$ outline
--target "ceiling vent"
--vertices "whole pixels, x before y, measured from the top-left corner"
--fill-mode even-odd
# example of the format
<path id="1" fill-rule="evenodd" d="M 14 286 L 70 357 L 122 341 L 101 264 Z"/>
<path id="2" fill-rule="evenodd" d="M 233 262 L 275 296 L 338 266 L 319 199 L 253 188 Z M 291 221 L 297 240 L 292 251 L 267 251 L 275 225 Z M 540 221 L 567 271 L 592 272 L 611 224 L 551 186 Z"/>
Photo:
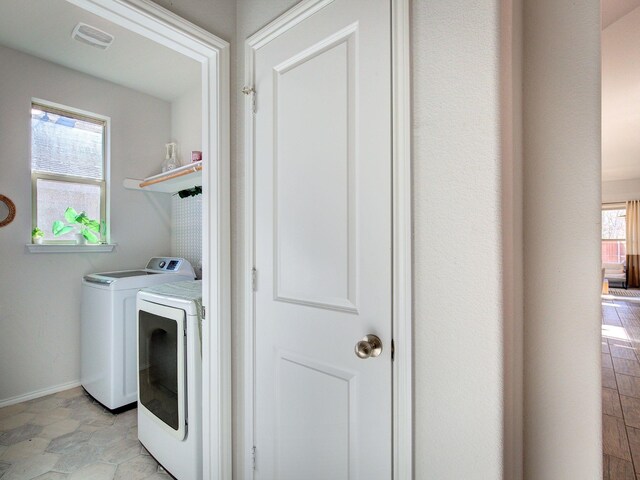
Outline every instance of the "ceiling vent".
<path id="1" fill-rule="evenodd" d="M 83 43 L 105 50 L 110 46 L 114 39 L 114 36 L 110 34 L 89 25 L 82 23 L 78 23 L 71 34 L 72 38 Z"/>

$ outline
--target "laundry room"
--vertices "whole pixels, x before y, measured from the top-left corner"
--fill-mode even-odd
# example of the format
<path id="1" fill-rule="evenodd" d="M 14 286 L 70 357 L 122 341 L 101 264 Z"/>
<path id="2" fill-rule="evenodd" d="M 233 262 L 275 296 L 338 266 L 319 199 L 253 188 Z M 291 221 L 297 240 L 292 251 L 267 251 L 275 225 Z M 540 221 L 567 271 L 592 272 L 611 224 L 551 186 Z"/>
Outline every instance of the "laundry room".
<path id="1" fill-rule="evenodd" d="M 83 277 L 101 272 L 144 271 L 150 279 L 160 273 L 186 272 L 180 279 L 202 278 L 202 162 L 202 64 L 64 0 L 8 0 L 0 4 L 0 144 L 3 151 L 0 174 L 0 276 L 3 290 L 0 299 L 0 409 L 0 435 L 12 434 L 0 442 L 0 474 L 35 454 L 53 471 L 69 474 L 102 462 L 115 469 L 121 461 L 134 461 L 132 468 L 158 467 L 137 443 L 135 414 L 124 414 L 120 423 L 102 414 L 103 410 L 85 411 L 85 407 L 96 402 L 80 386 L 81 373 Z M 83 436 L 92 433 L 82 453 L 52 444 L 63 436 Z M 65 164 L 66 147 L 92 157 L 91 169 L 81 169 L 72 159 Z M 135 370 L 135 329 L 130 359 Z M 103 307 L 97 306 L 83 315 L 97 314 Z"/>

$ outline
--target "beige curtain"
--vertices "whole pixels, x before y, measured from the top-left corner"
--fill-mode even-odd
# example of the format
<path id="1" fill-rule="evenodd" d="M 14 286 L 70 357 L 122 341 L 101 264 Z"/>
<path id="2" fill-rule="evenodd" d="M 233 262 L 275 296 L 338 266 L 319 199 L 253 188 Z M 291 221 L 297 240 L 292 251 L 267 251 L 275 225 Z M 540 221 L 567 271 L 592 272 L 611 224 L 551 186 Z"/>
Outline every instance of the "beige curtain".
<path id="1" fill-rule="evenodd" d="M 626 201 L 626 246 L 627 282 L 629 287 L 640 287 L 640 200 Z"/>

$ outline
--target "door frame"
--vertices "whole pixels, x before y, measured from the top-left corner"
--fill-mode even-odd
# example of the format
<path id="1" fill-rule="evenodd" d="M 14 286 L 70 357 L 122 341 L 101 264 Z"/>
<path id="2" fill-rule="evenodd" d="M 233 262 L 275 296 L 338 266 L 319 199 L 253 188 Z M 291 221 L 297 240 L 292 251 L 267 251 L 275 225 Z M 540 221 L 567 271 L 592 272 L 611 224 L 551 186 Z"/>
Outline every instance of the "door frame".
<path id="1" fill-rule="evenodd" d="M 412 289 L 411 154 L 410 45 L 409 0 L 390 0 L 392 27 L 392 234 L 393 253 L 392 285 L 394 361 L 392 366 L 393 378 L 393 431 L 393 476 L 395 480 L 411 480 L 413 475 L 412 382 Z M 245 204 L 245 272 L 243 285 L 244 303 L 244 431 L 239 433 L 245 479 L 254 479 L 255 401 L 255 308 L 253 291 L 255 260 L 255 229 L 254 206 L 255 194 L 254 115 L 254 68 L 256 51 L 299 23 L 333 2 L 335 0 L 304 0 L 245 40 L 244 54 L 245 62 L 244 92 Z"/>
<path id="2" fill-rule="evenodd" d="M 203 301 L 207 314 L 203 322 L 202 334 L 203 349 L 202 373 L 203 377 L 202 419 L 203 433 L 203 478 L 230 479 L 232 466 L 231 382 L 230 259 L 230 126 L 230 58 L 229 43 L 148 0 L 65 0 L 75 5 L 201 63 L 202 67 L 202 149 L 206 160 L 203 164 Z"/>

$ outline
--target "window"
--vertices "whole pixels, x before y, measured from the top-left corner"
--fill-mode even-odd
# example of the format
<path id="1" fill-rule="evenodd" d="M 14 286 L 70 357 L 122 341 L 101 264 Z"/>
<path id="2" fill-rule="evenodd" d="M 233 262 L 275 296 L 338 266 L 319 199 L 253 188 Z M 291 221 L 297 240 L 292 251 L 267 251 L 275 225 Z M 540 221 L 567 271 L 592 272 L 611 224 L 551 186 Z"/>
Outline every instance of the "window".
<path id="1" fill-rule="evenodd" d="M 32 103 L 31 118 L 31 159 L 33 210 L 33 228 L 37 227 L 44 231 L 44 240 L 49 243 L 63 241 L 75 241 L 76 229 L 55 237 L 52 229 L 54 221 L 60 220 L 67 224 L 64 213 L 69 206 L 79 213 L 85 211 L 87 218 L 99 221 L 102 225 L 100 241 L 106 242 L 106 193 L 105 156 L 106 120 L 88 115 L 76 113 L 41 103 Z"/>
<path id="2" fill-rule="evenodd" d="M 623 203 L 618 205 L 610 205 L 602 208 L 602 263 L 623 263 L 626 259 L 626 208 Z"/>

